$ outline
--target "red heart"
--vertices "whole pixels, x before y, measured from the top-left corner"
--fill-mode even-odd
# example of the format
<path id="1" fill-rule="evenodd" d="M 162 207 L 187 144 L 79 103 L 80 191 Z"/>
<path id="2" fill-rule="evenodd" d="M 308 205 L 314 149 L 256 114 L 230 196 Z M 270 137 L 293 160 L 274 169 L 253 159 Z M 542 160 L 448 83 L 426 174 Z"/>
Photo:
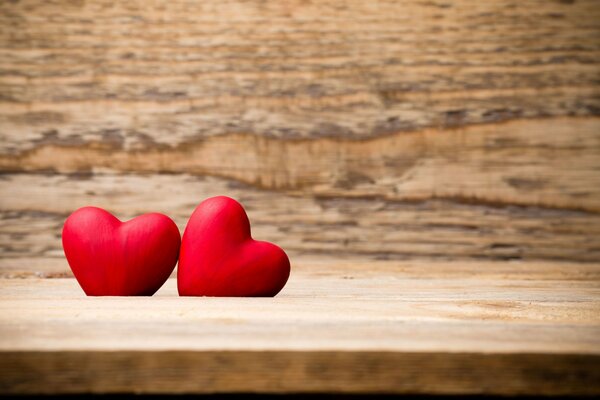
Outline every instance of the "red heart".
<path id="1" fill-rule="evenodd" d="M 90 296 L 114 296 L 153 295 L 165 282 L 172 272 L 177 262 L 180 243 L 180 234 L 176 225 L 169 217 L 156 213 L 145 214 L 126 222 L 122 222 L 105 210 L 94 207 L 84 207 L 76 211 L 68 217 L 63 227 L 62 238 L 64 251 L 73 273 L 86 294 Z"/>
<path id="2" fill-rule="evenodd" d="M 178 268 L 178 288 L 180 296 L 202 296 L 261 297 L 274 296 L 286 285 L 290 272 L 290 265 L 288 257 L 282 249 L 271 243 L 252 240 L 249 220 L 241 204 L 233 199 L 223 196 L 208 198 L 198 206 L 191 216 L 183 235 Z"/>

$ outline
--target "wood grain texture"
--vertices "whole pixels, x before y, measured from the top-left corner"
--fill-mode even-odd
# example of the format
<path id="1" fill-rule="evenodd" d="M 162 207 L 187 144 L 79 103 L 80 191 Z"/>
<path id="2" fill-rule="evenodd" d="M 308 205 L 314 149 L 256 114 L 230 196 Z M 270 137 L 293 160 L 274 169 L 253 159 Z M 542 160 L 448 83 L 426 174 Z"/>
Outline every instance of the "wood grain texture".
<path id="1" fill-rule="evenodd" d="M 0 6 L 0 83 L 3 132 L 2 153 L 11 154 L 47 141 L 58 144 L 98 142 L 129 148 L 152 148 L 158 145 L 171 146 L 221 134 L 242 133 L 288 138 L 307 137 L 342 137 L 363 138 L 427 127 L 459 126 L 521 118 L 599 114 L 598 63 L 600 59 L 600 11 L 595 0 L 529 2 L 523 5 L 507 0 L 474 3 L 470 1 L 332 1 L 314 3 L 292 0 L 283 2 L 241 1 L 192 2 L 177 0 L 164 4 L 142 1 L 33 1 L 5 2 Z"/>
<path id="2" fill-rule="evenodd" d="M 595 1 L 474 2 L 372 1 L 282 2 L 220 1 L 151 3 L 143 1 L 21 1 L 0 3 L 0 151 L 2 234 L 1 273 L 64 272 L 57 235 L 66 213 L 89 203 L 108 208 L 126 218 L 146 211 L 167 211 L 182 227 L 193 206 L 208 195 L 229 194 L 248 204 L 258 235 L 281 244 L 295 256 L 331 256 L 360 258 L 547 259 L 600 262 L 600 118 L 600 10 Z"/>
<path id="3" fill-rule="evenodd" d="M 295 269 L 288 285 L 275 299 L 177 298 L 175 280 L 170 279 L 154 298 L 86 298 L 74 279 L 0 279 L 0 387 L 5 393 L 126 392 L 155 393 L 259 392 L 372 392 L 462 394 L 599 394 L 600 353 L 600 291 L 598 285 L 599 265 L 549 263 L 513 265 L 505 262 L 471 263 L 395 263 L 394 269 L 384 262 L 369 263 L 371 268 L 351 263 L 311 263 Z"/>
<path id="4" fill-rule="evenodd" d="M 2 2 L 0 10 L 0 171 L 9 172 L 99 173 L 108 168 L 115 172 L 176 173 L 218 177 L 278 193 L 313 198 L 376 199 L 379 204 L 448 200 L 453 208 L 469 202 L 478 205 L 509 205 L 593 212 L 588 250 L 575 259 L 598 260 L 595 236 L 600 205 L 600 133 L 599 110 L 600 11 L 594 1 L 558 2 L 542 1 L 519 6 L 510 1 L 482 2 L 346 2 L 200 2 L 174 1 L 161 5 L 141 1 L 97 2 L 37 1 Z M 13 187 L 4 187 L 2 196 L 10 196 Z M 40 211 L 45 205 L 31 205 L 30 211 Z"/>
<path id="5" fill-rule="evenodd" d="M 88 204 L 106 208 L 124 220 L 149 211 L 163 212 L 172 217 L 182 232 L 193 209 L 203 198 L 223 194 L 234 197 L 244 204 L 252 222 L 252 231 L 255 238 L 272 241 L 282 246 L 290 255 L 293 265 L 306 259 L 330 259 L 363 261 L 420 259 L 439 260 L 558 260 L 597 263 L 600 258 L 600 216 L 594 212 L 536 207 L 505 206 L 465 203 L 447 200 L 397 201 L 374 198 L 355 198 L 295 195 L 263 190 L 221 179 L 178 174 L 147 175 L 109 173 L 82 175 L 4 174 L 0 180 L 0 192 L 8 194 L 0 198 L 0 235 L 1 241 L 0 276 L 64 276 L 70 272 L 63 254 L 60 235 L 64 221 L 73 210 Z"/>
<path id="6" fill-rule="evenodd" d="M 446 198 L 478 202 L 580 209 L 600 212 L 600 121 L 595 119 L 557 119 L 550 121 L 523 121 L 444 131 L 423 131 L 391 135 L 365 141 L 321 139 L 305 140 L 279 140 L 244 134 L 224 135 L 207 139 L 195 144 L 190 143 L 168 150 L 129 151 L 92 144 L 66 147 L 46 145 L 17 156 L 0 158 L 0 168 L 6 171 L 53 171 L 65 173 L 110 169 L 120 171 L 184 173 L 225 177 L 262 188 L 322 196 L 373 197 L 389 200 L 420 201 L 433 198 Z"/>
<path id="7" fill-rule="evenodd" d="M 107 352 L 44 351 L 40 352 L 3 352 L 0 361 L 0 388 L 4 393 L 17 394 L 217 394 L 221 393 L 302 394 L 317 393 L 352 394 L 498 395 L 594 396 L 600 392 L 598 386 L 600 355 L 544 355 L 536 354 L 492 355 L 480 353 L 448 353 L 348 352 L 318 351 L 299 352 L 287 351 L 233 352 L 223 351 Z M 63 371 L 58 374 L 48 372 Z"/>

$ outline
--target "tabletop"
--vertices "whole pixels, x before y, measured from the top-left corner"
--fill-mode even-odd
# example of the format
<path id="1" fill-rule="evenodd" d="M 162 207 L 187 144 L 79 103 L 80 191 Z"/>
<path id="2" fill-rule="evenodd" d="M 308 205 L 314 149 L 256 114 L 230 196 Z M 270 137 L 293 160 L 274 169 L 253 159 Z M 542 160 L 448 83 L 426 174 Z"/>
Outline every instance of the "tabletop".
<path id="1" fill-rule="evenodd" d="M 467 394 L 600 394 L 600 265 L 541 262 L 467 262 L 341 263 L 307 260 L 295 265 L 288 285 L 276 298 L 178 298 L 175 279 L 170 279 L 154 297 L 86 297 L 74 278 L 0 279 L 0 390 L 12 393 L 123 393 L 134 387 L 137 393 L 200 393 L 241 392 L 292 393 L 305 392 Z"/>

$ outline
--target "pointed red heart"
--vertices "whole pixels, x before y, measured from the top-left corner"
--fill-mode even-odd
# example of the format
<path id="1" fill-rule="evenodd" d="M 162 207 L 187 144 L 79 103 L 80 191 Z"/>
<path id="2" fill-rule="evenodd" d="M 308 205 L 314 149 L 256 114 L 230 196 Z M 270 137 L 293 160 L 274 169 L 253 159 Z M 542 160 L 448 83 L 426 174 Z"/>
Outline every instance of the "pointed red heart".
<path id="1" fill-rule="evenodd" d="M 85 207 L 76 211 L 68 217 L 63 227 L 62 238 L 64 251 L 72 271 L 85 293 L 90 296 L 116 296 L 153 295 L 166 281 L 177 263 L 180 241 L 180 233 L 174 222 L 167 216 L 156 213 L 145 214 L 126 222 L 122 222 L 105 210 L 94 207 Z"/>
<path id="2" fill-rule="evenodd" d="M 288 257 L 282 249 L 271 243 L 252 240 L 249 220 L 241 204 L 228 197 L 220 196 L 206 199 L 194 211 L 188 223 L 183 235 L 178 268 L 178 289 L 181 296 L 261 297 L 274 296 L 285 286 L 290 273 L 290 265 Z"/>

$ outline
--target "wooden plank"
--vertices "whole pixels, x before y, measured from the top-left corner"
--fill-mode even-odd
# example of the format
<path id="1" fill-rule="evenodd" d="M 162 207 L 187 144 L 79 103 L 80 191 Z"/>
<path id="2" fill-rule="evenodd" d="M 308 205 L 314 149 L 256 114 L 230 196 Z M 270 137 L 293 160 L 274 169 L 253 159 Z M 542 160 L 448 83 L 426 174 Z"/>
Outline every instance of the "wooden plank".
<path id="1" fill-rule="evenodd" d="M 154 298 L 87 298 L 73 279 L 2 279 L 0 283 L 0 384 L 4 392 L 19 393 L 111 392 L 170 393 L 330 391 L 459 394 L 600 394 L 598 375 L 600 360 L 600 314 L 599 265 L 587 265 L 587 277 L 574 273 L 572 265 L 557 263 L 512 266 L 503 262 L 484 266 L 445 263 L 426 270 L 423 265 L 396 263 L 396 267 L 374 265 L 372 271 L 361 266 L 329 263 L 325 269 L 319 264 L 296 268 L 286 289 L 274 299 L 176 298 L 175 281 L 171 279 Z"/>
<path id="2" fill-rule="evenodd" d="M 2 280 L 0 349 L 24 351 L 67 350 L 297 350 L 370 350 L 517 353 L 596 353 L 600 352 L 599 299 L 598 281 L 479 279 L 445 278 L 403 277 L 403 273 L 385 273 L 381 276 L 363 277 L 359 274 L 319 276 L 318 272 L 295 272 L 294 278 L 276 299 L 224 298 L 199 298 L 183 299 L 177 296 L 175 280 L 171 279 L 156 298 L 86 298 L 74 279 Z"/>
<path id="3" fill-rule="evenodd" d="M 42 143 L 101 143 L 133 149 L 176 145 L 215 135 L 239 132 L 286 138 L 347 137 L 362 138 L 432 127 L 450 127 L 536 117 L 599 114 L 598 64 L 600 60 L 600 12 L 594 0 L 567 2 L 540 0 L 517 5 L 509 0 L 473 3 L 467 0 L 449 2 L 333 0 L 308 4 L 299 0 L 279 2 L 210 0 L 199 3 L 177 0 L 161 5 L 140 1 L 51 2 L 32 0 L 0 4 L 0 106 L 5 138 L 0 143 L 2 153 L 15 153 Z"/>
<path id="4" fill-rule="evenodd" d="M 561 119 L 517 121 L 498 125 L 486 125 L 442 131 L 432 130 L 395 134 L 362 141 L 322 139 L 302 140 L 283 140 L 247 134 L 220 135 L 173 148 L 157 148 L 140 151 L 134 151 L 87 141 L 72 145 L 41 142 L 36 148 L 19 154 L 0 157 L 0 171 L 51 171 L 70 173 L 100 171 L 108 169 L 124 172 L 135 171 L 149 173 L 164 172 L 223 177 L 260 188 L 325 197 L 365 197 L 399 201 L 421 201 L 433 198 L 488 204 L 507 204 L 600 211 L 600 118 Z"/>
<path id="5" fill-rule="evenodd" d="M 192 211 L 198 203 L 207 197 L 224 194 L 239 199 L 245 206 L 251 219 L 255 238 L 272 241 L 282 246 L 292 258 L 292 263 L 324 259 L 357 262 L 387 260 L 557 260 L 598 263 L 600 259 L 600 215 L 589 211 L 487 204 L 477 204 L 435 199 L 420 202 L 398 201 L 375 198 L 320 197 L 262 190 L 217 178 L 203 178 L 185 174 L 140 175 L 107 173 L 86 175 L 4 174 L 0 181 L 0 222 L 0 276 L 64 276 L 70 272 L 63 255 L 60 234 L 65 218 L 74 210 L 85 205 L 95 205 L 108 209 L 124 220 L 146 212 L 163 212 L 172 217 L 182 232 Z"/>
<path id="6" fill-rule="evenodd" d="M 244 393 L 278 394 L 295 393 L 375 394 L 508 395 L 598 395 L 600 355 L 543 355 L 535 354 L 491 355 L 480 353 L 460 353 L 334 352 L 330 351 L 316 352 L 263 351 L 259 352 L 194 351 L 136 352 L 45 352 L 3 352 L 0 361 L 0 391 L 13 394 L 79 394 L 83 393 L 104 394 L 199 394 Z"/>
<path id="7" fill-rule="evenodd" d="M 271 2 L 210 1 L 199 4 L 178 0 L 157 7 L 142 1 L 115 2 L 103 0 L 92 3 L 5 2 L 1 5 L 0 58 L 0 170 L 78 172 L 109 168 L 121 171 L 169 172 L 219 176 L 263 188 L 323 196 L 362 196 L 415 201 L 442 198 L 484 203 L 525 205 L 600 211 L 599 176 L 600 144 L 598 66 L 600 58 L 600 12 L 594 1 L 560 2 L 537 1 L 520 7 L 507 0 L 473 5 L 470 1 L 439 2 L 331 1 L 308 5 L 299 1 Z"/>

